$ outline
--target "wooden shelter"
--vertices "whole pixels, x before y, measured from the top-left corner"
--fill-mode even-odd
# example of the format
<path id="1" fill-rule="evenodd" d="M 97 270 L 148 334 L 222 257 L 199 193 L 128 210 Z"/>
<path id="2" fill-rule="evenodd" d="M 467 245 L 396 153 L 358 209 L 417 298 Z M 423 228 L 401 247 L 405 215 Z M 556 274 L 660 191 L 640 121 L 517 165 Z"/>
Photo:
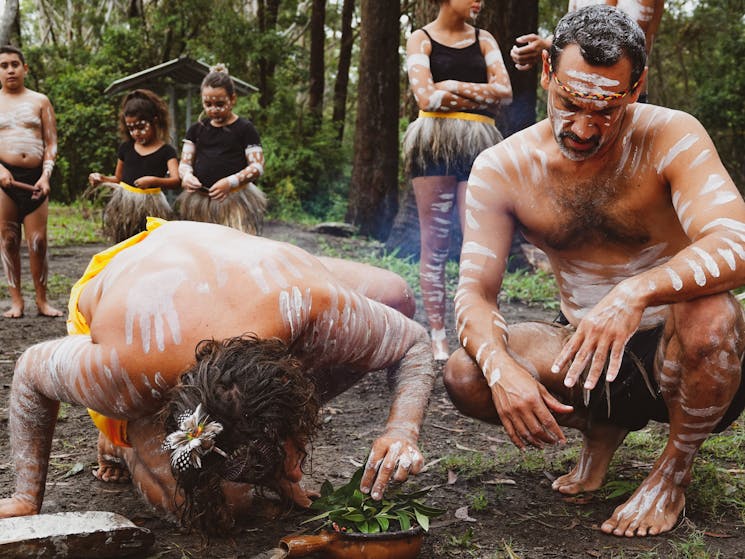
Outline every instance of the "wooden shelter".
<path id="1" fill-rule="evenodd" d="M 105 90 L 106 94 L 112 95 L 139 88 L 147 88 L 167 98 L 171 122 L 171 142 L 176 145 L 180 132 L 188 129 L 192 122 L 193 95 L 196 90 L 198 96 L 200 86 L 203 79 L 210 71 L 210 66 L 202 62 L 183 56 L 135 73 L 112 82 Z M 244 95 L 259 91 L 257 87 L 231 75 L 236 89 L 237 93 Z M 182 96 L 186 98 L 184 115 L 182 128 L 177 117 L 177 102 Z"/>

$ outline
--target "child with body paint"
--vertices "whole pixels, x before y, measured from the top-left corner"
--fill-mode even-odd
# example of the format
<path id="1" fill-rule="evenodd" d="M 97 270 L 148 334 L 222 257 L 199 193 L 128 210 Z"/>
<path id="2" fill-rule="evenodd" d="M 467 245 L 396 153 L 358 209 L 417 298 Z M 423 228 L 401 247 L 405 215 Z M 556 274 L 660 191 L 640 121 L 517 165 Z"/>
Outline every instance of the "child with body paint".
<path id="1" fill-rule="evenodd" d="M 502 427 L 518 448 L 567 442 L 561 426 L 577 428 L 584 443 L 575 468 L 553 480 L 552 488 L 562 495 L 574 495 L 602 488 L 613 455 L 630 431 L 642 429 L 652 420 L 669 424 L 667 440 L 645 479 L 600 527 L 604 533 L 628 537 L 660 534 L 675 527 L 684 508 L 694 460 L 705 439 L 726 429 L 745 410 L 745 313 L 731 291 L 745 284 L 745 202 L 718 156 L 710 135 L 694 117 L 681 111 L 637 102 L 647 74 L 644 33 L 632 18 L 617 8 L 598 4 L 568 13 L 558 23 L 550 52 L 543 51 L 541 85 L 547 92 L 547 118 L 484 151 L 475 161 L 466 196 L 467 213 L 458 289 L 455 298 L 456 322 L 462 346 L 446 364 L 443 380 L 453 403 L 465 414 Z M 515 229 L 547 254 L 559 290 L 561 314 L 554 323 L 536 322 L 508 324 L 499 309 L 499 294 Z"/>
<path id="2" fill-rule="evenodd" d="M 205 77 L 201 85 L 202 104 L 206 117 L 190 127 L 185 137 L 179 168 L 183 191 L 176 201 L 176 207 L 182 219 L 222 224 L 252 234 L 261 234 L 266 201 L 265 195 L 253 182 L 264 173 L 264 157 L 258 133 L 250 121 L 233 113 L 236 97 L 234 82 L 223 65 L 216 65 Z"/>
<path id="3" fill-rule="evenodd" d="M 39 315 L 55 317 L 63 314 L 47 302 L 47 224 L 50 181 L 57 154 L 57 135 L 54 109 L 46 96 L 25 87 L 25 80 L 28 70 L 22 51 L 12 46 L 0 46 L 0 252 L 11 298 L 11 308 L 2 314 L 7 318 L 17 318 L 24 315 L 24 301 L 21 290 L 21 267 L 20 258 L 21 224 L 24 229 L 28 248 L 31 274 L 36 294 L 36 304 Z"/>
<path id="4" fill-rule="evenodd" d="M 104 211 L 104 233 L 117 243 L 145 230 L 147 216 L 172 219 L 173 213 L 161 188 L 173 189 L 179 186 L 177 151 L 169 143 L 169 115 L 165 102 L 153 92 L 145 89 L 139 89 L 127 94 L 122 103 L 119 124 L 120 134 L 124 140 L 118 148 L 118 159 L 114 175 L 108 176 L 95 172 L 88 175 L 91 186 L 105 185 L 114 191 Z"/>
<path id="5" fill-rule="evenodd" d="M 461 225 L 468 216 L 463 212 L 464 193 L 472 163 L 480 152 L 502 140 L 494 119 L 500 104 L 510 102 L 512 97 L 511 85 L 497 42 L 491 34 L 468 23 L 479 14 L 481 0 L 435 0 L 440 7 L 437 19 L 412 33 L 407 45 L 407 66 L 411 90 L 420 109 L 419 117 L 409 125 L 402 143 L 407 174 L 411 177 L 417 204 L 421 234 L 420 280 L 424 306 L 430 324 L 433 352 L 436 360 L 446 360 L 449 355 L 445 329 L 445 265 L 449 250 L 451 228 L 457 206 Z"/>

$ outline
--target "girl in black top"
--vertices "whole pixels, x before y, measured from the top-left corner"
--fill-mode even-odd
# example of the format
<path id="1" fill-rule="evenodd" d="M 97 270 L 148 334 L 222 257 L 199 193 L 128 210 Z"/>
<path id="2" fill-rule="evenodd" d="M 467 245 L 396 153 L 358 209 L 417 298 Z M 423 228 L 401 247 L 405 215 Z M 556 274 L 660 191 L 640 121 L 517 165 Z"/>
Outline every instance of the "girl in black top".
<path id="1" fill-rule="evenodd" d="M 451 229 L 457 207 L 462 225 L 468 217 L 465 191 L 472 163 L 480 152 L 502 140 L 493 120 L 500 103 L 511 102 L 512 92 L 509 78 L 497 43 L 491 34 L 467 23 L 478 15 L 481 4 L 480 0 L 441 0 L 437 19 L 412 34 L 407 44 L 407 65 L 411 90 L 420 109 L 419 118 L 410 124 L 405 135 L 403 148 L 407 171 L 411 177 L 419 214 L 421 237 L 420 281 L 425 309 L 430 324 L 434 359 L 447 360 L 449 355 L 445 329 L 445 265 L 448 254 Z"/>
<path id="2" fill-rule="evenodd" d="M 104 211 L 104 233 L 117 243 L 145 229 L 146 217 L 150 216 L 171 219 L 173 213 L 161 189 L 179 187 L 177 152 L 174 147 L 167 143 L 169 134 L 169 119 L 167 107 L 163 100 L 150 90 L 138 89 L 127 95 L 123 101 L 120 119 L 120 131 L 123 137 L 128 139 L 119 146 L 117 164 L 114 176 L 106 176 L 96 172 L 89 174 L 89 182 L 94 187 L 105 185 L 113 189 L 113 194 Z"/>
<path id="3" fill-rule="evenodd" d="M 201 86 L 202 104 L 207 117 L 190 127 L 186 134 L 179 167 L 183 191 L 175 203 L 182 219 L 223 224 L 256 235 L 261 232 L 266 201 L 264 194 L 252 183 L 263 174 L 264 159 L 259 136 L 251 122 L 234 114 L 232 110 L 236 100 L 234 85 L 224 66 L 218 65 L 204 79 Z"/>

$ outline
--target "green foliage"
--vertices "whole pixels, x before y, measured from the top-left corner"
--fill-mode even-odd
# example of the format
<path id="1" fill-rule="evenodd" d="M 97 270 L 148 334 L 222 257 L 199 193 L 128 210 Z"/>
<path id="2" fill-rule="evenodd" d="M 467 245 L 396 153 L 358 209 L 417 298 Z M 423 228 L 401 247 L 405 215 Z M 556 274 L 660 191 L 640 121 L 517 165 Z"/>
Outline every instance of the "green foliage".
<path id="1" fill-rule="evenodd" d="M 669 542 L 674 552 L 675 557 L 681 559 L 717 559 L 721 556 L 719 552 L 711 552 L 706 544 L 703 531 L 697 530 L 692 530 L 690 534 L 683 540 Z"/>
<path id="2" fill-rule="evenodd" d="M 314 501 L 310 508 L 321 513 L 303 522 L 304 523 L 323 521 L 321 527 L 330 527 L 338 531 L 368 533 L 376 533 L 401 530 L 405 531 L 416 525 L 428 532 L 431 518 L 441 515 L 446 511 L 424 504 L 421 500 L 430 490 L 426 489 L 410 493 L 399 491 L 389 491 L 381 501 L 375 501 L 368 495 L 362 493 L 359 488 L 365 467 L 360 467 L 348 483 L 335 489 L 327 479 L 322 485 L 320 498 Z"/>
<path id="3" fill-rule="evenodd" d="M 540 270 L 532 271 L 519 270 L 506 273 L 503 280 L 500 298 L 508 303 L 516 300 L 534 304 L 538 304 L 549 310 L 559 310 L 558 289 L 554 276 L 547 272 Z"/>
<path id="4" fill-rule="evenodd" d="M 466 480 L 476 479 L 491 473 L 498 467 L 499 463 L 494 457 L 488 457 L 482 453 L 476 452 L 470 452 L 462 454 L 447 455 L 439 462 L 439 466 L 444 473 L 448 470 L 452 470 L 458 473 L 459 478 Z"/>
<path id="5" fill-rule="evenodd" d="M 93 243 L 101 243 L 105 242 L 101 232 L 99 211 L 90 204 L 82 202 L 66 205 L 53 202 L 49 206 L 48 231 L 49 246 L 60 247 Z"/>

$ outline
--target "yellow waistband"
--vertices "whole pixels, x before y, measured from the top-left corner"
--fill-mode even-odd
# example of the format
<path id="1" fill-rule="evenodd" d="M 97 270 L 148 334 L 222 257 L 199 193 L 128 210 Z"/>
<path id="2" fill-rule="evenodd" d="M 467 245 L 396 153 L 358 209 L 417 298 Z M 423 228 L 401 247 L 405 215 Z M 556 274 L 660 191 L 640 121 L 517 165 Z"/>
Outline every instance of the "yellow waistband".
<path id="1" fill-rule="evenodd" d="M 495 126 L 495 119 L 487 116 L 475 113 L 459 112 L 437 112 L 421 111 L 420 109 L 418 116 L 426 118 L 451 118 L 474 121 L 485 123 Z"/>
<path id="2" fill-rule="evenodd" d="M 161 188 L 158 187 L 143 189 L 132 186 L 122 181 L 118 184 L 124 189 L 137 194 L 143 194 L 152 195 L 157 194 L 161 192 Z"/>

